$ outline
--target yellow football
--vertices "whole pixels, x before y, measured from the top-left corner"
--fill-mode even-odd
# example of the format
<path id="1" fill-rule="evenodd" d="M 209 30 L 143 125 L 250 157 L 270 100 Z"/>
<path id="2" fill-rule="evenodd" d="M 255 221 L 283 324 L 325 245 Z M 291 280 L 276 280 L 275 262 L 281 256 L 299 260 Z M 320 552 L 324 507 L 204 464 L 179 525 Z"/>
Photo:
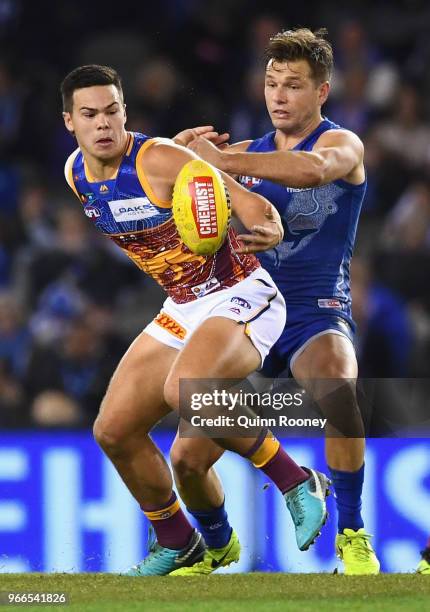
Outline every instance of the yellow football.
<path id="1" fill-rule="evenodd" d="M 218 170 L 208 163 L 202 160 L 191 160 L 183 166 L 176 179 L 173 192 L 172 207 L 173 216 L 179 235 L 187 247 L 193 252 L 200 255 L 210 255 L 216 252 L 224 242 L 228 230 L 231 214 L 230 198 L 228 191 Z"/>

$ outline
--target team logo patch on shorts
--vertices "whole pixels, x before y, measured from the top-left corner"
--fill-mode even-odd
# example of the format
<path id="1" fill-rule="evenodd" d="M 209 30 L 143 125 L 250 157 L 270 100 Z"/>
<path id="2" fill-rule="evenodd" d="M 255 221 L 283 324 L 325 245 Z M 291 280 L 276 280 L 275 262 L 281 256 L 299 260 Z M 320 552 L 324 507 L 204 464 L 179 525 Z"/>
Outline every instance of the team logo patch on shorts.
<path id="1" fill-rule="evenodd" d="M 230 309 L 229 307 L 229 311 L 231 311 L 235 313 L 236 314 L 240 315 L 241 313 L 240 309 L 235 307 L 231 307 Z"/>
<path id="2" fill-rule="evenodd" d="M 186 330 L 167 314 L 161 311 L 154 320 L 156 324 L 165 329 L 170 333 L 179 339 L 182 340 L 186 337 Z"/>
<path id="3" fill-rule="evenodd" d="M 230 301 L 237 304 L 242 307 L 249 309 L 251 309 L 251 306 L 247 300 L 238 296 L 234 296 Z"/>
<path id="4" fill-rule="evenodd" d="M 327 308 L 340 309 L 343 307 L 342 306 L 341 302 L 337 299 L 331 298 L 327 298 L 329 299 L 318 299 L 318 307 L 321 308 Z"/>

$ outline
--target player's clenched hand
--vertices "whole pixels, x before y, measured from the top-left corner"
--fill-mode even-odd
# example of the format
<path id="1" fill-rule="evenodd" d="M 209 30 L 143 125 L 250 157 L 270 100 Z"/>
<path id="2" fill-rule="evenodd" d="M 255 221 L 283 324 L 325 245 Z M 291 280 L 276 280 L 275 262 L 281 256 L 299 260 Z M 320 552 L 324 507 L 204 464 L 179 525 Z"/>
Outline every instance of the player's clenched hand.
<path id="1" fill-rule="evenodd" d="M 251 232 L 250 234 L 242 234 L 238 235 L 238 239 L 244 243 L 242 247 L 236 250 L 237 253 L 253 253 L 268 250 L 277 246 L 282 241 L 283 235 L 283 231 L 279 216 L 276 220 L 273 207 L 267 203 L 264 214 L 266 218 L 266 223 L 259 225 L 255 225 L 250 228 Z"/>
<path id="2" fill-rule="evenodd" d="M 173 139 L 175 143 L 187 147 L 195 140 L 201 137 L 206 138 L 216 146 L 223 146 L 229 138 L 229 133 L 220 134 L 214 130 L 214 126 L 199 126 L 186 129 L 178 133 Z"/>

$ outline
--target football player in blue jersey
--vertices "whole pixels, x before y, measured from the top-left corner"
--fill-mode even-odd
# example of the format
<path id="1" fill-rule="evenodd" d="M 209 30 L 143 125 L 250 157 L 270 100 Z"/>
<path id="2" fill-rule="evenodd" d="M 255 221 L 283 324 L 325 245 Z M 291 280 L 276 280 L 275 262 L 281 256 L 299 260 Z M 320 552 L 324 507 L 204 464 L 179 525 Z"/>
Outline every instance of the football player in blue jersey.
<path id="1" fill-rule="evenodd" d="M 141 270 L 154 278 L 169 293 L 161 312 L 133 342 L 119 364 L 110 382 L 94 427 L 96 440 L 111 460 L 153 527 L 156 537 L 151 543 L 148 556 L 128 572 L 131 576 L 163 575 L 209 559 L 212 570 L 237 560 L 240 548 L 237 537 L 222 519 L 220 530 L 227 540 L 208 556 L 202 536 L 191 527 L 172 489 L 171 471 L 149 434 L 153 426 L 171 410 L 179 407 L 179 379 L 244 378 L 259 366 L 282 331 L 285 320 L 285 302 L 269 275 L 260 264 L 252 252 L 279 244 L 283 232 L 279 215 L 270 203 L 259 195 L 248 192 L 225 174 L 224 179 L 231 195 L 232 210 L 251 232 L 244 236 L 246 252 L 232 227 L 218 251 L 212 255 L 200 256 L 190 251 L 180 238 L 172 213 L 172 195 L 177 175 L 186 163 L 198 156 L 167 139 L 154 138 L 125 130 L 126 116 L 121 80 L 114 69 L 104 66 L 80 66 L 67 75 L 62 84 L 63 116 L 66 128 L 76 139 L 78 146 L 66 162 L 65 174 L 68 184 L 78 198 L 81 209 L 100 232 L 113 241 Z M 275 438 L 262 428 L 254 438 L 233 437 L 217 439 L 220 444 L 247 458 L 280 488 L 294 521 L 299 548 L 306 549 L 317 536 L 326 517 L 325 496 L 329 482 L 324 475 L 298 466 L 286 453 Z M 249 311 L 232 302 L 238 292 L 249 306 Z"/>
<path id="2" fill-rule="evenodd" d="M 284 237 L 280 245 L 260 255 L 260 261 L 271 274 L 286 299 L 288 315 L 284 331 L 265 362 L 263 370 L 270 378 L 288 370 L 300 384 L 310 392 L 329 421 L 326 430 L 326 457 L 334 484 L 338 514 L 337 554 L 343 562 L 346 575 L 377 574 L 380 567 L 361 517 L 361 501 L 364 473 L 364 428 L 356 396 L 357 363 L 353 345 L 354 325 L 351 315 L 350 281 L 349 270 L 359 215 L 366 187 L 362 142 L 355 134 L 335 124 L 321 114 L 321 110 L 329 95 L 333 58 L 332 47 L 325 37 L 325 29 L 314 32 L 301 28 L 278 33 L 269 41 L 265 77 L 265 99 L 274 130 L 261 138 L 226 146 L 216 146 L 203 136 L 193 137 L 192 131 L 183 130 L 176 138 L 220 169 L 232 175 L 251 191 L 263 195 L 275 205 L 283 219 Z M 221 454 L 213 443 L 205 445 L 207 464 L 201 465 L 201 453 L 194 448 L 200 442 L 177 439 L 171 453 L 178 487 L 187 507 L 205 509 L 205 521 L 210 521 L 210 509 L 223 502 L 224 494 L 211 466 Z"/>

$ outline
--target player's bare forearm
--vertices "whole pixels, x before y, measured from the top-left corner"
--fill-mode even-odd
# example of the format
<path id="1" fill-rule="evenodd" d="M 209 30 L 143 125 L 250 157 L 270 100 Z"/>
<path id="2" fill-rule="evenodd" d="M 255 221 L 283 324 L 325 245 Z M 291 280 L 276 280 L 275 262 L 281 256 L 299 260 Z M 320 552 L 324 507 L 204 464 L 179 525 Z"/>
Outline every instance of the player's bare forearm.
<path id="1" fill-rule="evenodd" d="M 325 184 L 341 178 L 351 178 L 352 182 L 361 182 L 356 178 L 362 173 L 363 147 L 361 142 L 356 135 L 348 131 L 338 130 L 322 135 L 312 151 L 298 151 L 280 150 L 269 152 L 248 152 L 231 148 L 222 151 L 212 145 L 207 139 L 201 137 L 197 138 L 189 145 L 196 153 L 223 171 L 231 175 L 246 175 L 273 181 L 288 186 L 298 188 L 314 187 Z"/>
<path id="2" fill-rule="evenodd" d="M 267 250 L 277 246 L 283 237 L 283 229 L 281 220 L 277 210 L 270 202 L 260 195 L 247 191 L 227 175 L 223 173 L 223 178 L 230 192 L 232 204 L 232 212 L 250 233 L 238 235 L 244 246 L 238 252 L 252 253 Z"/>
<path id="3" fill-rule="evenodd" d="M 251 176 L 269 180 L 296 188 L 316 186 L 322 184 L 323 169 L 323 160 L 313 153 L 301 152 L 277 151 L 265 153 L 231 152 L 221 152 L 219 165 L 218 167 L 229 174 Z"/>
<path id="4" fill-rule="evenodd" d="M 255 212 L 255 217 L 257 222 L 250 225 L 250 234 L 239 234 L 238 237 L 243 243 L 243 247 L 237 251 L 240 253 L 261 252 L 276 247 L 282 241 L 284 233 L 281 220 L 278 212 L 275 207 L 266 201 L 264 212 L 264 218 L 260 222 L 261 212 L 261 207 L 257 210 L 248 212 Z"/>
<path id="5" fill-rule="evenodd" d="M 218 168 L 231 176 L 240 175 L 254 176 L 260 178 L 267 179 L 287 185 L 300 187 L 318 185 L 318 164 L 319 158 L 311 153 L 293 154 L 288 151 L 279 151 L 267 153 L 246 153 L 243 148 L 230 147 L 222 151 L 207 139 L 200 136 L 191 141 L 187 146 L 201 157 Z"/>

